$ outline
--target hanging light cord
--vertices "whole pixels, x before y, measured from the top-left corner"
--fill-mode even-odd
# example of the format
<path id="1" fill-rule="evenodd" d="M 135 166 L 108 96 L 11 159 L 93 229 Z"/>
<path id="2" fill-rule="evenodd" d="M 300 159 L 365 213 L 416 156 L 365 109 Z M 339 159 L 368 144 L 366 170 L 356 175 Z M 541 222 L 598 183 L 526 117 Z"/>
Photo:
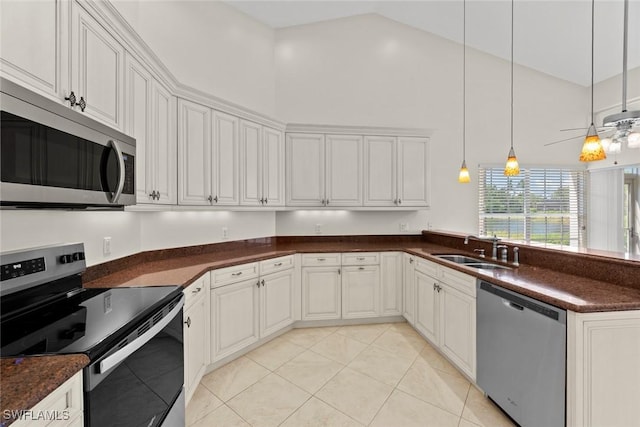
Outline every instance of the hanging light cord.
<path id="1" fill-rule="evenodd" d="M 623 89 L 622 108 L 623 112 L 627 112 L 627 58 L 628 36 L 628 0 L 624 0 L 624 18 L 623 51 Z"/>
<path id="2" fill-rule="evenodd" d="M 514 89 L 514 56 L 514 0 L 512 0 L 511 3 L 511 115 L 510 119 L 511 123 L 511 149 L 513 149 L 513 116 L 514 104 L 513 100 L 514 96 L 513 97 Z"/>
<path id="3" fill-rule="evenodd" d="M 592 0 L 591 15 L 591 33 L 592 31 L 591 38 L 591 124 L 594 125 L 594 14 L 594 10 L 595 0 Z"/>
<path id="4" fill-rule="evenodd" d="M 466 159 L 466 0 L 463 0 L 463 110 L 462 114 L 463 122 L 463 161 L 467 160 Z"/>

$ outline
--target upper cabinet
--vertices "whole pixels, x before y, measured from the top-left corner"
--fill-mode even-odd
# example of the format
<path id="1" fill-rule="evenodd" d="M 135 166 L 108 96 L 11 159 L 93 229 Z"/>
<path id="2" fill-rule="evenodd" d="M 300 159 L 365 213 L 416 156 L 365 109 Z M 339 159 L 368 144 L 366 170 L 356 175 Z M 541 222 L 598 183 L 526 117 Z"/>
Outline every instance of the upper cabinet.
<path id="1" fill-rule="evenodd" d="M 41 94 L 59 101 L 63 100 L 65 95 L 65 78 L 68 74 L 68 39 L 70 2 L 62 0 L 42 0 L 37 2 L 31 1 L 2 1 L 2 13 L 0 14 L 2 33 L 0 40 L 0 64 L 2 75 Z"/>
<path id="2" fill-rule="evenodd" d="M 424 207 L 429 206 L 429 138 L 412 137 L 366 136 L 364 141 L 365 169 L 365 192 L 364 205 L 371 206 Z"/>
<path id="3" fill-rule="evenodd" d="M 362 205 L 362 137 L 350 135 L 334 135 L 295 133 L 289 133 L 287 137 L 287 206 L 318 206 L 335 207 L 358 206 Z"/>
<path id="4" fill-rule="evenodd" d="M 243 120 L 240 123 L 240 204 L 248 206 L 270 206 L 275 207 L 284 205 L 284 140 L 282 132 L 251 122 Z"/>
<path id="5" fill-rule="evenodd" d="M 212 173 L 213 205 L 239 205 L 239 200 L 239 119 L 234 116 L 216 111 L 214 111 L 213 116 L 212 165 Z"/>
<path id="6" fill-rule="evenodd" d="M 123 47 L 107 30 L 84 9 L 80 3 L 74 1 L 72 11 L 71 86 L 78 101 L 83 100 L 87 103 L 83 112 L 93 118 L 119 130 L 123 130 L 124 106 L 124 73 L 125 51 Z"/>

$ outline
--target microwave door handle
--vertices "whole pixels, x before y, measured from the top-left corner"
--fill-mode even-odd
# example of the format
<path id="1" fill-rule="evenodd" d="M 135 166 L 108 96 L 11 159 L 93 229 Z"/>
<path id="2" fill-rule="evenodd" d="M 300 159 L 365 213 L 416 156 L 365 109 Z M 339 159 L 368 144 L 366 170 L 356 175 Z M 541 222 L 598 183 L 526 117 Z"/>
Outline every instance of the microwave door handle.
<path id="1" fill-rule="evenodd" d="M 183 307 L 185 298 L 183 294 L 181 299 L 168 315 L 163 318 L 162 320 L 132 342 L 128 344 L 124 347 L 106 358 L 99 363 L 99 373 L 104 373 L 119 364 L 136 351 L 148 342 L 154 337 L 171 322 Z"/>
<path id="2" fill-rule="evenodd" d="M 113 194 L 110 201 L 112 203 L 116 203 L 122 192 L 124 188 L 125 178 L 125 166 L 123 154 L 117 141 L 113 140 L 109 140 L 108 145 L 113 148 L 116 154 L 118 160 L 119 168 L 119 174 L 118 185 L 116 190 Z"/>

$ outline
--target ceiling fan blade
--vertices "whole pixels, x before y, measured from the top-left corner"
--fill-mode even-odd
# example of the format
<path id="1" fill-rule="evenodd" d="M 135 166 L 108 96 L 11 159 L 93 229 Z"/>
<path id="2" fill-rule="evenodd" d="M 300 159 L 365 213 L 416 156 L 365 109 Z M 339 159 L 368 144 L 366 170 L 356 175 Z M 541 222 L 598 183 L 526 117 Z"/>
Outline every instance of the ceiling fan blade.
<path id="1" fill-rule="evenodd" d="M 583 135 L 578 135 L 580 136 L 577 136 L 569 138 L 556 141 L 545 144 L 543 145 L 548 146 L 560 143 L 566 142 L 577 139 L 581 138 L 585 138 L 584 137 Z"/>

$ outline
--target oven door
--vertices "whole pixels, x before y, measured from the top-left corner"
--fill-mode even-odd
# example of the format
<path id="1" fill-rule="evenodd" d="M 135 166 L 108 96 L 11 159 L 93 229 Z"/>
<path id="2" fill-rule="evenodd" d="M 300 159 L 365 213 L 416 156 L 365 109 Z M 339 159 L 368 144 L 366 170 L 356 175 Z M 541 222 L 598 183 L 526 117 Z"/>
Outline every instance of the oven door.
<path id="1" fill-rule="evenodd" d="M 183 329 L 182 325 L 184 296 L 180 296 L 169 305 L 151 315 L 131 333 L 103 356 L 95 360 L 85 368 L 85 425 L 89 427 L 142 427 L 167 426 L 165 419 L 169 420 L 176 412 L 184 414 L 184 401 L 182 395 L 184 374 Z M 171 420 L 172 426 L 184 425 L 184 416 L 180 425 Z"/>

